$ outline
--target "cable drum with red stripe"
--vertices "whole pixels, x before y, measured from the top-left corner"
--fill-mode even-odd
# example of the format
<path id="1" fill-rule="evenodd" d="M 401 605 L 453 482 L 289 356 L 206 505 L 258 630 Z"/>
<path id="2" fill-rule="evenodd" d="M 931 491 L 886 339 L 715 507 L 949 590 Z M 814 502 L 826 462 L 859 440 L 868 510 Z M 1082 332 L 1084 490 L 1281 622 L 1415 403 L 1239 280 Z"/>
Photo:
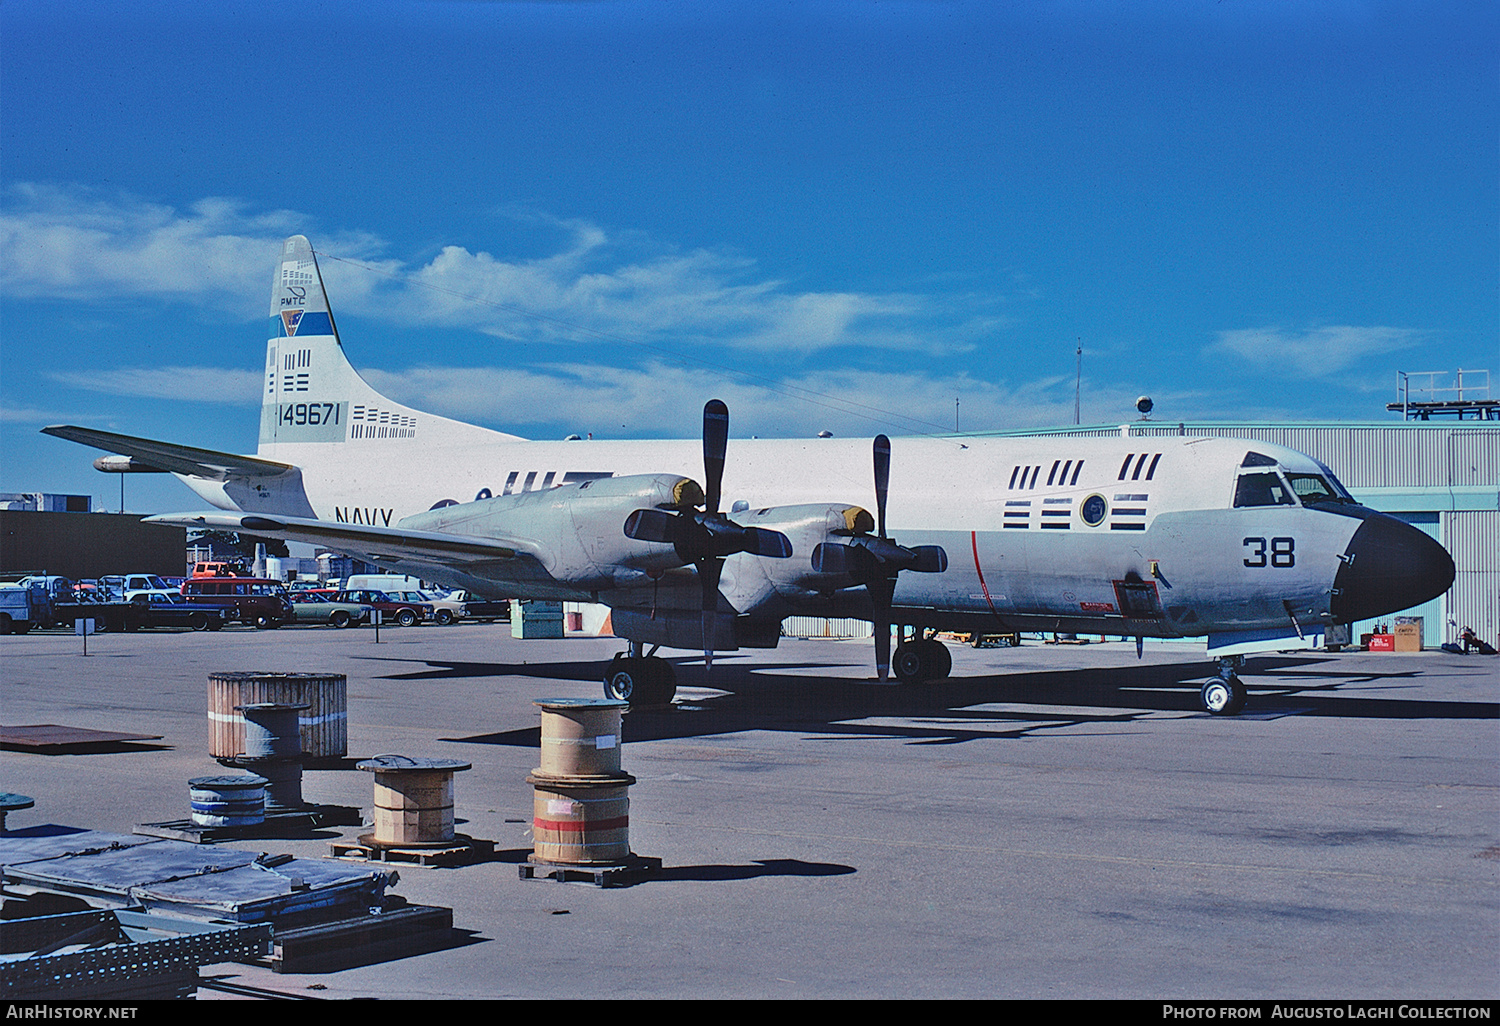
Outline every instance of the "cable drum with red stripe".
<path id="1" fill-rule="evenodd" d="M 621 864 L 630 858 L 628 788 L 636 779 L 620 769 L 620 744 L 622 713 L 630 704 L 619 700 L 547 699 L 534 702 L 541 708 L 541 764 L 525 780 L 534 787 L 533 862 L 590 865 Z"/>

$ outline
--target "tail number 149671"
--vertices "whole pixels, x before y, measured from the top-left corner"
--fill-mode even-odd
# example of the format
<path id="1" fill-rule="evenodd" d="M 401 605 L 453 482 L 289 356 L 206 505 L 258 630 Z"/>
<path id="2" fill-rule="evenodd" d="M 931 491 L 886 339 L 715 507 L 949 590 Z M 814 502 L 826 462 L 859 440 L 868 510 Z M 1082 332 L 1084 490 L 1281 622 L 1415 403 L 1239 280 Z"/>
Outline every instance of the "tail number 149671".
<path id="1" fill-rule="evenodd" d="M 296 403 L 282 405 L 280 409 L 280 423 L 284 425 L 306 425 L 337 424 L 340 419 L 339 403 Z"/>

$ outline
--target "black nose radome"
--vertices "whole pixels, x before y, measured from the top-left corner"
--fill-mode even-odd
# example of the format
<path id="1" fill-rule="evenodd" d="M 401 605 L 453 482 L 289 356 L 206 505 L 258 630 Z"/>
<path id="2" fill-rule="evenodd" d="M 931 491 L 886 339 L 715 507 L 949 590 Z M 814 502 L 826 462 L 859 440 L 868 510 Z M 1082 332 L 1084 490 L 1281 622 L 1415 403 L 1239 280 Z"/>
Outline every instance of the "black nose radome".
<path id="1" fill-rule="evenodd" d="M 1372 513 L 1365 518 L 1349 542 L 1336 575 L 1330 609 L 1334 623 L 1348 623 L 1393 613 L 1419 605 L 1446 592 L 1454 580 L 1455 568 L 1451 557 L 1442 546 L 1422 531 L 1392 517 Z"/>

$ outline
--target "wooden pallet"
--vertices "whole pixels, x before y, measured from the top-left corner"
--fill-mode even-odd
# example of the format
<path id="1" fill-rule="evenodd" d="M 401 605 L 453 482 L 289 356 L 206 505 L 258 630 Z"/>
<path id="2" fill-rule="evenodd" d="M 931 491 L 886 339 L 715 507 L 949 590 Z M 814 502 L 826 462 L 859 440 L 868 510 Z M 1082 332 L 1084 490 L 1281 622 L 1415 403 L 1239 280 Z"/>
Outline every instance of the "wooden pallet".
<path id="1" fill-rule="evenodd" d="M 276 928 L 271 956 L 259 961 L 278 973 L 329 972 L 439 950 L 453 944 L 452 909 L 438 906 L 408 905 L 393 896 L 387 896 L 384 907 L 378 912 L 301 926 Z"/>
<path id="2" fill-rule="evenodd" d="M 400 862 L 426 866 L 465 864 L 484 860 L 494 852 L 494 841 L 476 839 L 457 833 L 451 843 L 440 846 L 410 847 L 381 845 L 373 842 L 368 835 L 361 836 L 357 841 L 330 841 L 331 857 L 351 861 L 369 861 Z"/>
<path id="3" fill-rule="evenodd" d="M 311 805 L 299 810 L 267 814 L 263 823 L 244 826 L 203 826 L 189 819 L 136 825 L 132 832 L 137 835 L 159 837 L 201 844 L 209 844 L 221 841 L 261 838 L 280 838 L 306 834 L 319 827 L 359 825 L 363 821 L 359 807 L 327 805 Z"/>
<path id="4" fill-rule="evenodd" d="M 527 863 L 518 866 L 520 879 L 550 878 L 558 882 L 578 881 L 591 882 L 600 887 L 628 886 L 661 869 L 662 863 L 660 858 L 638 856 L 632 853 L 624 862 L 612 864 L 590 865 L 555 863 L 529 856 Z"/>

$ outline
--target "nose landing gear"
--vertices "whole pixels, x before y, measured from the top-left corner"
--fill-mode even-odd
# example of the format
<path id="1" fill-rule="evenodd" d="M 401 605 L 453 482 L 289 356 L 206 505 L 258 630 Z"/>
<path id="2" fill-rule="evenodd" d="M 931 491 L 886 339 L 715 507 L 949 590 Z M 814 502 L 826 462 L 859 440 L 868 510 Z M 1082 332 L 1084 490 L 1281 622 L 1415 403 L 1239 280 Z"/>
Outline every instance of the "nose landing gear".
<path id="1" fill-rule="evenodd" d="M 1244 709 L 1247 699 L 1247 690 L 1235 672 L 1243 666 L 1244 656 L 1232 656 L 1219 659 L 1219 674 L 1203 684 L 1199 695 L 1203 708 L 1212 715 L 1223 716 L 1239 715 Z"/>

